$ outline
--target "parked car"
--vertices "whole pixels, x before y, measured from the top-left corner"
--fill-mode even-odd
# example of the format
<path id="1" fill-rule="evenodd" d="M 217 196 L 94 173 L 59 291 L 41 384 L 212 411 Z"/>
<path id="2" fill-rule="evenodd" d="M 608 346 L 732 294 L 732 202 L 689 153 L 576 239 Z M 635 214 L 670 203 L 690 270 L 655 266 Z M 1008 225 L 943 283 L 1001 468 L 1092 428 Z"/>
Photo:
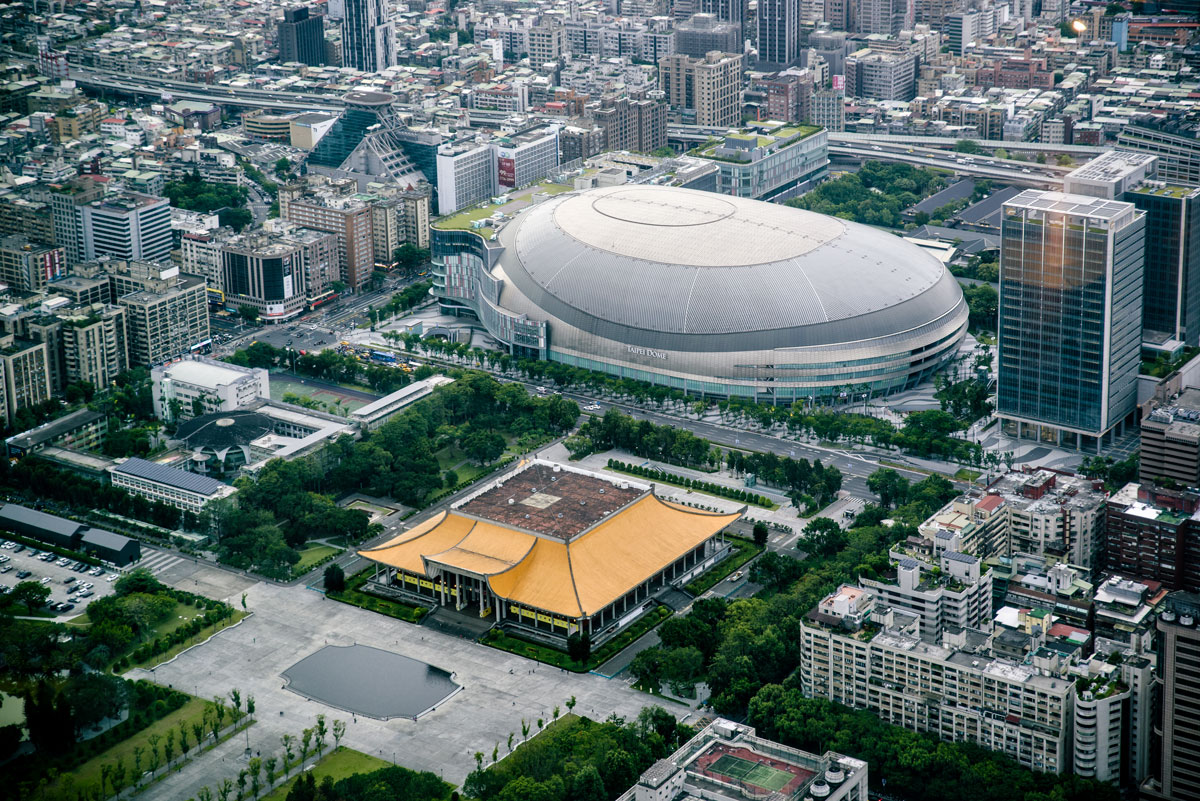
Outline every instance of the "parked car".
<path id="1" fill-rule="evenodd" d="M 84 598 L 89 597 L 95 594 L 90 590 L 86 590 L 86 591 L 79 593 L 77 597 Z"/>
<path id="2" fill-rule="evenodd" d="M 26 570 L 22 570 L 17 573 L 17 579 L 23 579 L 27 578 L 32 575 L 31 571 Z"/>
<path id="3" fill-rule="evenodd" d="M 76 577 L 74 576 L 67 576 L 63 581 L 64 584 L 70 584 L 76 581 Z"/>
<path id="4" fill-rule="evenodd" d="M 5 565 L 2 567 L 0 567 L 0 574 L 6 573 L 12 571 L 13 567 L 10 565 Z"/>

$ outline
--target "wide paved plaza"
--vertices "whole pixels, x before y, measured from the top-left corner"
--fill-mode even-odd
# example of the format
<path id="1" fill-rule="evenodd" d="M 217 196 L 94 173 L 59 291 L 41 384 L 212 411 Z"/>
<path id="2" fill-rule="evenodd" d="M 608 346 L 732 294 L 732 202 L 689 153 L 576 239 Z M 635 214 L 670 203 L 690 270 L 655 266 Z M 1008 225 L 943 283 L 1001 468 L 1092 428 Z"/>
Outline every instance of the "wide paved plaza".
<path id="1" fill-rule="evenodd" d="M 555 703 L 566 713 L 565 700 L 574 694 L 578 702 L 574 712 L 601 720 L 612 713 L 631 718 L 654 699 L 633 690 L 620 680 L 568 673 L 465 640 L 459 639 L 329 600 L 311 589 L 258 583 L 247 590 L 247 606 L 254 614 L 241 623 L 151 672 L 131 671 L 128 678 L 148 678 L 209 699 L 235 688 L 255 697 L 257 723 L 249 729 L 250 747 L 264 755 L 281 752 L 280 736 L 314 726 L 316 714 L 347 721 L 347 732 L 342 744 L 412 768 L 439 772 L 447 780 L 459 785 L 474 766 L 474 752 L 490 755 L 496 743 L 504 755 L 510 731 L 519 744 L 523 717 L 535 732 L 538 717 L 549 723 Z M 464 689 L 418 721 L 365 719 L 301 697 L 283 688 L 282 671 L 327 644 L 363 643 L 391 651 L 449 670 Z M 245 735 L 240 735 L 141 794 L 143 799 L 179 801 L 194 796 L 201 786 L 212 786 L 244 766 Z M 671 712 L 687 711 L 671 704 Z M 240 605 L 240 596 L 227 599 Z"/>

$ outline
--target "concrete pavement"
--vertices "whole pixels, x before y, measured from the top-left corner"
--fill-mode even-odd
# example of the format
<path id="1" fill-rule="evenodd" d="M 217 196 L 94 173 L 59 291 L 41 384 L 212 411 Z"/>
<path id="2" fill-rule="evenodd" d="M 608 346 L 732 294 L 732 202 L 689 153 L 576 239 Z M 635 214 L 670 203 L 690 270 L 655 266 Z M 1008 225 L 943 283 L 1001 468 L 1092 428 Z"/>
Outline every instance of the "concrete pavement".
<path id="1" fill-rule="evenodd" d="M 630 719 L 654 700 L 621 682 L 590 674 L 571 674 L 468 641 L 324 599 L 322 595 L 300 586 L 282 586 L 259 583 L 249 588 L 247 603 L 255 615 L 152 671 L 132 670 L 127 678 L 144 678 L 206 698 L 226 695 L 233 687 L 255 697 L 258 722 L 249 729 L 249 747 L 265 756 L 281 752 L 279 736 L 313 726 L 318 713 L 347 722 L 343 745 L 412 767 L 437 773 L 459 785 L 474 766 L 473 755 L 477 750 L 489 754 L 498 743 L 502 754 L 510 731 L 520 740 L 522 718 L 536 731 L 539 717 L 549 723 L 555 704 L 564 715 L 566 698 L 577 697 L 576 713 L 600 720 L 614 713 Z M 283 689 L 282 671 L 327 644 L 363 643 L 408 656 L 451 671 L 464 689 L 418 721 L 362 719 Z M 213 786 L 225 777 L 236 778 L 246 737 L 240 736 L 146 790 L 140 797 L 149 801 L 175 801 L 195 796 L 201 786 Z M 667 704 L 674 714 L 687 710 Z"/>

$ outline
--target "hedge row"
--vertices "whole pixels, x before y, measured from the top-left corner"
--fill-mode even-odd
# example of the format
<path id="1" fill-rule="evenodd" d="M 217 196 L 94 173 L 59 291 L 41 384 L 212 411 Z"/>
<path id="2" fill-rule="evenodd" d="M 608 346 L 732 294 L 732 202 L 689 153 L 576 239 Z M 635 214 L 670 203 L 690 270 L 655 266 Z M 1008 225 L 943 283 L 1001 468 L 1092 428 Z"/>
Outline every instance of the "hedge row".
<path id="1" fill-rule="evenodd" d="M 202 616 L 194 618 L 173 631 L 165 637 L 157 638 L 140 646 L 131 653 L 128 658 L 129 662 L 133 664 L 139 663 L 161 654 L 197 635 L 204 629 L 232 616 L 234 610 L 227 605 L 222 609 L 207 612 Z M 118 663 L 125 663 L 126 659 L 122 658 Z M 123 669 L 125 665 L 120 665 L 118 669 Z"/>
<path id="2" fill-rule="evenodd" d="M 609 458 L 607 466 L 611 469 L 652 480 L 668 482 L 709 494 L 767 508 L 774 508 L 775 504 L 766 497 L 750 492 L 659 470 L 626 463 Z"/>

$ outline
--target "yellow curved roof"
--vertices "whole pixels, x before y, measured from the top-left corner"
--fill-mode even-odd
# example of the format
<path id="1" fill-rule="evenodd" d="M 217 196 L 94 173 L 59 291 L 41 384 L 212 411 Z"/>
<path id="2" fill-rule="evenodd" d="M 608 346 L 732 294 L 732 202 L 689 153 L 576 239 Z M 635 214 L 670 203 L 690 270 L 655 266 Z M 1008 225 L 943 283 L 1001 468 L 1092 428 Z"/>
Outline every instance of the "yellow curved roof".
<path id="1" fill-rule="evenodd" d="M 576 596 L 568 556 L 567 546 L 561 542 L 539 538 L 529 556 L 509 571 L 489 577 L 488 582 L 491 589 L 497 596 L 516 603 L 541 609 L 571 618 L 577 618 L 584 614 Z"/>
<path id="2" fill-rule="evenodd" d="M 480 521 L 474 525 L 466 536 L 453 547 L 443 552 L 425 555 L 426 561 L 480 575 L 490 575 L 507 570 L 526 557 L 538 538 L 530 534 L 487 522 Z"/>
<path id="3" fill-rule="evenodd" d="M 376 548 L 359 551 L 359 555 L 376 562 L 418 574 L 425 575 L 423 555 L 445 551 L 457 544 L 467 535 L 475 521 L 443 511 Z"/>
<path id="4" fill-rule="evenodd" d="M 714 535 L 740 517 L 741 513 L 715 514 L 666 503 L 650 494 L 568 545 L 574 582 L 580 605 L 586 615 L 594 614 Z"/>
<path id="5" fill-rule="evenodd" d="M 670 503 L 649 494 L 567 543 L 525 533 L 499 524 L 464 517 L 445 511 L 377 548 L 358 552 L 364 558 L 426 576 L 426 562 L 488 577 L 490 589 L 501 599 L 573 618 L 595 614 L 739 518 L 742 512 L 723 514 L 705 512 Z"/>

